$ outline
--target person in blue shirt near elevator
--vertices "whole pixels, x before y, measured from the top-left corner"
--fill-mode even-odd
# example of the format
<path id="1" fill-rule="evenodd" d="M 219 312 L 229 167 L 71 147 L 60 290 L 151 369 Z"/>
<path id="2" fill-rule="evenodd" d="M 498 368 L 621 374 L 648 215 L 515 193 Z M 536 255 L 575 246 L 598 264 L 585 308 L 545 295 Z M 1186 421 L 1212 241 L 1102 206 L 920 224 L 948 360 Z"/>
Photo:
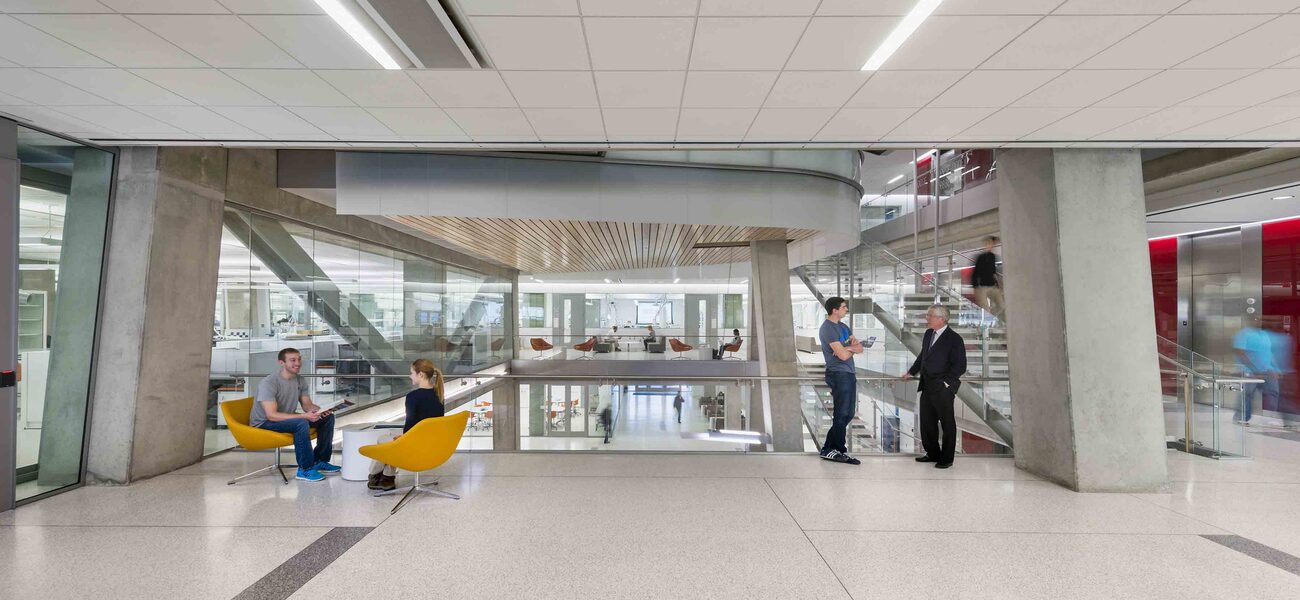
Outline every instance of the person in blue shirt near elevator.
<path id="1" fill-rule="evenodd" d="M 856 368 L 854 364 L 854 355 L 864 352 L 864 347 L 842 320 L 848 315 L 849 309 L 846 299 L 839 297 L 831 297 L 824 302 L 828 315 L 819 330 L 819 339 L 826 367 L 825 381 L 831 390 L 833 405 L 832 425 L 827 433 L 820 455 L 823 459 L 846 464 L 857 465 L 861 462 L 847 453 L 846 440 L 846 428 L 856 413 Z"/>

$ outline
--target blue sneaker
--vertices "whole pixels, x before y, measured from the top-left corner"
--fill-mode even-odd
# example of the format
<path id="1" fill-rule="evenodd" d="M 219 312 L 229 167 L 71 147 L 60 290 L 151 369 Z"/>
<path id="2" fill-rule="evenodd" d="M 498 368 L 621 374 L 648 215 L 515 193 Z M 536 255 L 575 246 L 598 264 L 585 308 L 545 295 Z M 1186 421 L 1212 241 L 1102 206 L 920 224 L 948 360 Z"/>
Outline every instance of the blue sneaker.
<path id="1" fill-rule="evenodd" d="M 313 468 L 313 470 L 317 471 L 324 475 L 340 474 L 341 467 L 327 462 L 318 462 Z"/>
<path id="2" fill-rule="evenodd" d="M 320 472 L 314 469 L 306 470 L 298 469 L 296 475 L 296 479 L 311 482 L 316 482 L 323 481 L 325 478 Z"/>

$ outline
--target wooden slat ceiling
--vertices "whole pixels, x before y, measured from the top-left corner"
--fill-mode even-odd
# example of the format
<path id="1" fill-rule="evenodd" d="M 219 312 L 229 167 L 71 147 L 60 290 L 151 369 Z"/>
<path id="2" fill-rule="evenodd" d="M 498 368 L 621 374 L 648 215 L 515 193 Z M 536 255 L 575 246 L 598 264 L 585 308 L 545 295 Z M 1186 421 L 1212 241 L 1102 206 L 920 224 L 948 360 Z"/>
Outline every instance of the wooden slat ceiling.
<path id="1" fill-rule="evenodd" d="M 749 261 L 749 249 L 745 246 L 699 249 L 692 248 L 698 242 L 747 242 L 753 240 L 783 239 L 798 240 L 813 236 L 814 230 L 734 226 L 484 218 L 472 218 L 433 216 L 389 216 L 394 220 L 454 245 L 530 273 L 592 272 L 663 267 L 719 264 Z"/>

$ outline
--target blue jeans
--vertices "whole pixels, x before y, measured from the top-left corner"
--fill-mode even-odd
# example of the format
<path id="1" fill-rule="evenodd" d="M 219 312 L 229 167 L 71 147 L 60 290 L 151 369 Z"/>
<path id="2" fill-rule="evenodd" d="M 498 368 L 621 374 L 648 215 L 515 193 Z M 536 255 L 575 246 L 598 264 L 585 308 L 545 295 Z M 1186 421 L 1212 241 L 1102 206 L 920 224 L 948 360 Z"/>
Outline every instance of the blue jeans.
<path id="1" fill-rule="evenodd" d="M 828 371 L 824 379 L 831 390 L 833 402 L 832 425 L 827 433 L 821 451 L 823 455 L 832 450 L 847 452 L 846 443 L 846 429 L 856 412 L 856 374 L 840 371 Z"/>
<path id="2" fill-rule="evenodd" d="M 329 415 L 312 424 L 304 418 L 281 421 L 268 421 L 259 426 L 261 428 L 293 435 L 296 458 L 299 469 L 306 470 L 312 469 L 317 463 L 328 462 L 332 455 L 332 441 L 334 426 L 334 415 Z M 317 442 L 314 452 L 311 445 L 310 430 L 314 427 L 317 433 Z"/>
<path id="3" fill-rule="evenodd" d="M 1244 384 L 1240 396 L 1240 402 L 1234 413 L 1234 421 L 1248 421 L 1252 418 L 1253 402 L 1256 392 L 1262 392 L 1266 406 L 1270 397 L 1276 403 L 1280 390 L 1278 378 L 1273 376 L 1262 376 L 1265 382 L 1261 384 Z M 1256 374 L 1249 377 L 1261 377 Z"/>

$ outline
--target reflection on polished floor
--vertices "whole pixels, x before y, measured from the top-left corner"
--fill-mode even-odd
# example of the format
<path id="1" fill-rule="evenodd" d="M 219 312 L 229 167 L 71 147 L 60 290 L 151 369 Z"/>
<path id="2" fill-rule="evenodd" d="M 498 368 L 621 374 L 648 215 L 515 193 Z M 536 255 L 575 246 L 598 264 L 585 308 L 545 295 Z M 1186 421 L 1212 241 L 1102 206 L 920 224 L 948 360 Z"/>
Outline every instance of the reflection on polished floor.
<path id="1" fill-rule="evenodd" d="M 309 564 L 334 533 L 350 535 L 346 551 L 303 580 L 291 598 L 785 598 L 957 597 L 964 598 L 1300 598 L 1300 576 L 1204 536 L 1236 536 L 1300 557 L 1300 441 L 1258 435 L 1254 461 L 1217 461 L 1169 452 L 1172 491 L 1161 494 L 1077 494 L 1024 473 L 1004 458 L 963 458 L 947 472 L 918 466 L 909 457 L 866 457 L 857 469 L 796 455 L 737 455 L 460 454 L 439 471 L 441 485 L 464 499 L 420 498 L 390 517 L 393 497 L 371 498 L 362 483 L 331 478 L 324 484 L 280 483 L 270 476 L 227 487 L 229 477 L 265 464 L 266 456 L 235 451 L 130 487 L 87 487 L 0 515 L 0 582 L 4 597 L 232 598 L 285 597 L 258 581 L 282 563 Z M 429 565 L 461 560 L 492 566 L 491 575 L 479 568 L 429 570 Z M 924 559 L 939 548 L 945 560 Z"/>

